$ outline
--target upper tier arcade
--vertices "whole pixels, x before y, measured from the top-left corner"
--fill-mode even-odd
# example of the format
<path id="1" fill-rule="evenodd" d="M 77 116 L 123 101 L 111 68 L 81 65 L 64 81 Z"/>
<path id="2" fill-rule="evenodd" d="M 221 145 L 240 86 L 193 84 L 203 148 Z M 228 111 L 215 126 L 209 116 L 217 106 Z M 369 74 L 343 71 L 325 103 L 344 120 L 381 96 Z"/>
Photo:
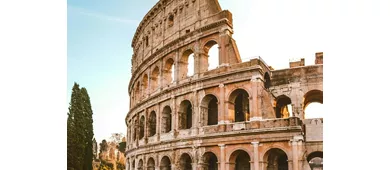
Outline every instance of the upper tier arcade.
<path id="1" fill-rule="evenodd" d="M 237 63 L 241 61 L 237 48 L 234 41 L 231 36 L 233 32 L 232 29 L 232 15 L 229 11 L 221 9 L 217 0 L 161 0 L 151 9 L 143 19 L 137 29 L 132 42 L 133 51 L 132 62 L 132 79 L 129 85 L 129 93 L 134 87 L 135 82 L 149 67 L 158 66 L 159 71 L 163 71 L 165 59 L 172 58 L 176 67 L 179 63 L 186 64 L 186 59 L 180 58 L 185 51 L 195 54 L 195 74 L 207 71 L 207 53 L 209 48 L 218 43 L 220 53 L 219 56 L 219 65 Z M 177 70 L 182 69 L 182 73 L 184 68 L 178 68 Z M 177 81 L 178 78 L 173 81 Z"/>

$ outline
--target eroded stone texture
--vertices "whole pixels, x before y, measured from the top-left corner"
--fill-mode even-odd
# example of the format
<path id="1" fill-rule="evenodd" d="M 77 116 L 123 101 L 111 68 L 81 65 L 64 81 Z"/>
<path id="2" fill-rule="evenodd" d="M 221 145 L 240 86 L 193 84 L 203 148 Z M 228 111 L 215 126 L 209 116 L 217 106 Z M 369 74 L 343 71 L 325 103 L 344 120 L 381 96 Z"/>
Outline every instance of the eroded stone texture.
<path id="1" fill-rule="evenodd" d="M 311 102 L 322 102 L 322 53 L 316 54 L 316 65 L 304 66 L 304 62 L 294 63 L 292 68 L 276 70 L 269 66 L 260 58 L 242 62 L 236 43 L 232 37 L 233 31 L 232 14 L 226 10 L 222 10 L 217 0 L 160 0 L 145 16 L 136 31 L 132 43 L 134 53 L 132 57 L 132 78 L 129 83 L 130 109 L 126 117 L 127 132 L 126 169 L 191 169 L 195 170 L 218 169 L 229 170 L 238 169 L 265 170 L 278 169 L 303 170 L 310 169 L 309 161 L 318 168 L 320 162 L 317 158 L 322 156 L 322 118 L 320 124 L 310 119 L 305 119 L 304 109 Z M 209 59 L 209 49 L 215 45 L 219 48 L 218 67 L 208 71 Z M 189 56 L 194 56 L 194 75 L 188 76 Z M 291 105 L 292 111 L 286 111 L 286 105 Z"/>

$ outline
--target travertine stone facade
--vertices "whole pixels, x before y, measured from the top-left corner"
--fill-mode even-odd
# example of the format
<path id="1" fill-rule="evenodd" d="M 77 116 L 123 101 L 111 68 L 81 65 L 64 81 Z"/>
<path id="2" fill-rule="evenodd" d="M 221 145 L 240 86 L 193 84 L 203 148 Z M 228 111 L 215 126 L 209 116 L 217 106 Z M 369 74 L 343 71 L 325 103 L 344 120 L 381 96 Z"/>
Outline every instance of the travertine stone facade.
<path id="1" fill-rule="evenodd" d="M 160 0 L 146 15 L 141 22 L 134 36 L 132 43 L 134 54 L 132 58 L 132 77 L 129 84 L 130 110 L 126 116 L 127 134 L 126 169 L 154 169 L 165 170 L 169 169 L 198 170 L 216 169 L 227 170 L 303 170 L 322 167 L 322 119 L 305 119 L 305 107 L 312 102 L 322 102 L 322 55 L 317 54 L 318 64 L 305 66 L 295 66 L 289 69 L 273 70 L 260 58 L 242 62 L 235 42 L 232 37 L 233 31 L 232 14 L 226 10 L 222 10 L 217 0 Z M 209 50 L 214 44 L 219 48 L 218 68 L 209 70 L 208 66 L 210 61 Z M 188 57 L 194 55 L 194 66 L 189 66 Z M 187 76 L 188 70 L 194 68 L 194 75 Z M 291 105 L 292 111 L 286 109 L 286 105 Z"/>

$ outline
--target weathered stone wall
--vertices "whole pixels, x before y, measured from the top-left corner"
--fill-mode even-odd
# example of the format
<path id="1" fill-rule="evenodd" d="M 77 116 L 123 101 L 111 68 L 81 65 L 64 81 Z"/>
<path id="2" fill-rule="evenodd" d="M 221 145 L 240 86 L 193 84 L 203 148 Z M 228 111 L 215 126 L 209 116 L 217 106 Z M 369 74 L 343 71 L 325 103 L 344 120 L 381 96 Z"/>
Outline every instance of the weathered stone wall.
<path id="1" fill-rule="evenodd" d="M 160 0 L 147 14 L 139 26 L 133 39 L 132 76 L 129 85 L 130 108 L 125 120 L 128 128 L 127 140 L 126 163 L 126 169 L 184 169 L 183 161 L 189 157 L 192 169 L 207 169 L 210 157 L 215 156 L 218 169 L 233 169 L 239 159 L 244 159 L 243 153 L 248 153 L 251 169 L 257 170 L 271 168 L 275 162 L 270 162 L 275 155 L 285 155 L 288 169 L 307 169 L 308 165 L 306 158 L 311 152 L 322 151 L 322 125 L 308 125 L 304 118 L 304 109 L 309 102 L 322 102 L 322 65 L 306 66 L 280 70 L 272 70 L 261 58 L 242 63 L 236 44 L 232 36 L 233 32 L 232 15 L 229 11 L 222 10 L 217 0 Z M 290 99 L 293 107 L 293 117 L 277 118 L 275 111 L 275 103 L 281 94 Z M 217 45 L 219 50 L 218 62 L 219 67 L 208 71 L 209 56 L 207 52 L 213 45 Z M 188 65 L 188 55 L 194 53 L 194 75 L 187 77 Z M 211 124 L 207 120 L 212 116 L 218 121 Z M 156 115 L 156 121 L 152 122 L 150 118 L 153 111 Z M 149 134 L 151 128 L 157 132 L 153 135 Z M 170 78 L 173 70 L 174 79 Z"/>

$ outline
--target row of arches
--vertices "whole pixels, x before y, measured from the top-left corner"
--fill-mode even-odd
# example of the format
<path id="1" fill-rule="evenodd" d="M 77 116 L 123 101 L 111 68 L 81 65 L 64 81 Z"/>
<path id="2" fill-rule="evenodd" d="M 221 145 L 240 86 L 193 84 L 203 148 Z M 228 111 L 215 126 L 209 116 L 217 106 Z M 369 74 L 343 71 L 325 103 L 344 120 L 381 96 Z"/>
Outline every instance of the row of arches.
<path id="1" fill-rule="evenodd" d="M 322 113 L 321 115 L 323 100 L 323 92 L 320 90 L 312 90 L 308 92 L 303 96 L 303 101 L 302 105 L 303 113 L 305 119 L 312 118 L 322 118 Z M 286 95 L 282 95 L 275 98 L 275 104 L 276 102 L 274 109 L 276 118 L 285 118 L 292 117 L 292 111 L 293 113 L 292 107 L 292 103 L 291 99 L 287 96 Z"/>
<path id="2" fill-rule="evenodd" d="M 134 122 L 137 130 L 133 131 L 133 140 L 136 140 L 137 132 L 141 140 L 146 134 L 149 137 L 154 136 L 157 132 L 157 119 L 160 118 L 160 133 L 166 133 L 171 132 L 173 123 L 173 117 L 172 108 L 167 104 L 162 110 L 160 117 L 158 117 L 155 110 L 150 111 L 148 115 L 141 115 L 139 121 Z M 234 118 L 233 122 L 240 122 L 249 121 L 250 117 L 250 108 L 249 95 L 247 91 L 243 89 L 235 89 L 230 95 L 228 99 L 228 110 L 232 112 L 234 111 Z M 214 94 L 207 94 L 202 99 L 199 107 L 200 111 L 200 121 L 202 126 L 218 125 L 219 117 L 219 100 Z M 178 129 L 191 129 L 194 125 L 195 108 L 190 100 L 183 100 L 180 104 L 177 113 Z M 292 112 L 291 99 L 285 95 L 281 95 L 275 99 L 276 103 L 275 108 L 275 118 L 284 118 L 293 117 Z M 318 90 L 311 90 L 304 97 L 304 110 L 311 103 L 322 103 L 322 91 Z M 322 114 L 306 115 L 305 118 L 321 118 Z"/>
<path id="3" fill-rule="evenodd" d="M 229 106 L 230 109 L 234 110 L 234 121 L 236 122 L 249 121 L 249 94 L 243 89 L 237 89 L 230 94 L 229 101 L 230 101 Z M 202 122 L 204 126 L 214 125 L 218 125 L 218 106 L 219 102 L 217 97 L 212 94 L 207 94 L 202 100 L 200 105 L 201 115 Z M 139 139 L 141 139 L 147 135 L 150 137 L 155 135 L 157 130 L 157 116 L 156 111 L 151 110 L 147 118 L 145 114 L 141 116 L 138 122 L 133 123 L 138 126 Z M 178 129 L 189 129 L 193 127 L 194 112 L 194 108 L 192 103 L 188 100 L 183 100 L 180 104 L 177 112 L 178 120 Z M 171 106 L 167 105 L 162 109 L 161 116 L 161 123 L 160 127 L 161 133 L 166 133 L 171 132 L 172 128 L 173 118 Z M 137 136 L 137 131 L 133 131 L 133 140 L 135 140 Z M 145 134 L 145 128 L 147 130 L 147 134 Z M 147 122 L 147 129 L 146 127 L 146 120 Z"/>
<path id="4" fill-rule="evenodd" d="M 288 170 L 289 168 L 288 162 L 289 160 L 287 155 L 282 149 L 276 148 L 271 148 L 265 153 L 263 158 L 266 170 Z M 228 159 L 229 167 L 230 170 L 251 170 L 251 157 L 249 153 L 244 150 L 238 149 L 232 153 Z M 219 165 L 220 163 L 217 156 L 212 152 L 206 152 L 202 157 L 198 164 L 200 164 L 204 170 L 216 170 L 220 169 Z M 183 153 L 177 161 L 176 166 L 180 166 L 175 169 L 188 170 L 193 170 L 193 165 L 196 161 L 187 153 Z M 307 162 L 312 169 L 316 167 L 322 168 L 322 164 L 323 156 L 322 151 L 316 151 L 311 153 L 307 157 Z M 132 169 L 130 170 L 135 170 L 135 166 L 139 170 L 147 169 L 148 170 L 154 170 L 157 166 L 155 161 L 153 157 L 149 157 L 145 166 L 142 159 L 138 159 L 137 167 L 134 159 L 131 164 Z M 162 156 L 159 166 L 161 170 L 172 170 L 172 162 L 169 156 Z M 130 163 L 129 158 L 127 163 Z"/>
<path id="5" fill-rule="evenodd" d="M 138 100 L 142 97 L 144 97 L 148 94 L 152 93 L 158 89 L 158 87 L 165 87 L 171 84 L 176 80 L 181 80 L 185 79 L 194 75 L 196 67 L 195 66 L 195 53 L 193 49 L 186 49 L 179 58 L 179 61 L 175 62 L 173 57 L 164 60 L 162 67 L 156 66 L 152 68 L 150 73 L 144 72 L 140 79 L 141 80 L 136 81 L 134 88 L 134 91 L 131 95 L 132 101 Z M 201 65 L 207 64 L 207 70 L 211 70 L 217 68 L 219 65 L 219 52 L 218 43 L 214 40 L 209 40 L 203 47 L 204 54 L 198 54 L 201 55 L 207 55 L 207 63 L 201 62 Z M 177 75 L 175 73 L 175 69 L 179 69 Z"/>

